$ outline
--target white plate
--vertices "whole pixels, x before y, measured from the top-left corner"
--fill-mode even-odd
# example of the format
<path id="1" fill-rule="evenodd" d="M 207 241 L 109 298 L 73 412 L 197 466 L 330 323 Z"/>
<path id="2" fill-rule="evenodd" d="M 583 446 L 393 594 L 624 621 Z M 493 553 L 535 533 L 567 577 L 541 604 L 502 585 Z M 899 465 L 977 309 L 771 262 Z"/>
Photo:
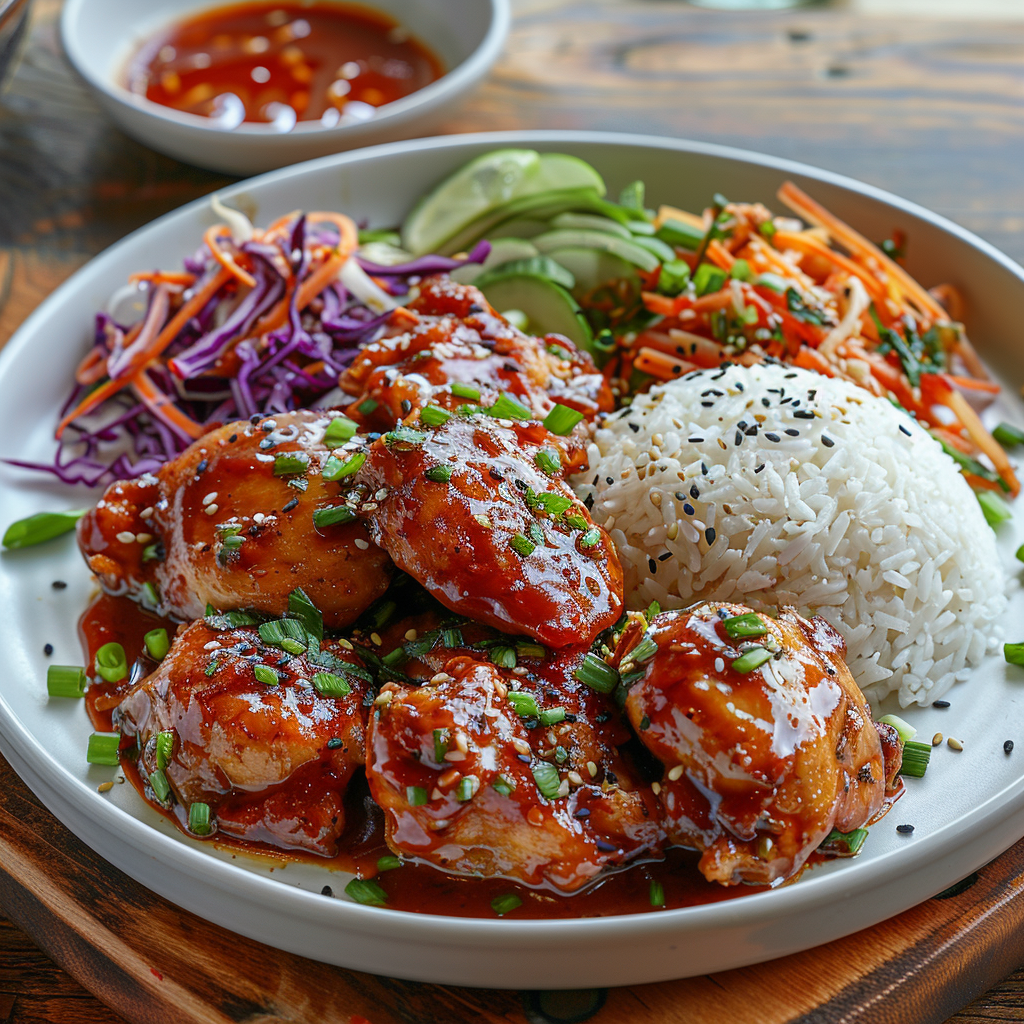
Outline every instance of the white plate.
<path id="1" fill-rule="evenodd" d="M 729 969 L 798 951 L 877 923 L 948 887 L 1024 836 L 1024 672 L 994 657 L 949 695 L 953 707 L 904 713 L 929 738 L 936 730 L 963 740 L 963 753 L 938 748 L 925 780 L 910 780 L 907 795 L 871 833 L 860 858 L 813 869 L 791 887 L 706 906 L 581 921 L 472 920 L 391 912 L 319 895 L 327 881 L 339 892 L 346 879 L 300 864 L 277 870 L 185 838 L 146 806 L 127 783 L 102 796 L 95 787 L 115 773 L 84 762 L 89 725 L 80 701 L 46 701 L 44 643 L 54 643 L 56 663 L 82 663 L 74 627 L 91 585 L 70 535 L 50 545 L 0 557 L 0 748 L 37 795 L 77 835 L 116 866 L 173 902 L 213 922 L 294 953 L 360 970 L 441 983 L 500 987 L 557 988 L 635 984 Z M 1020 380 L 1019 312 L 1024 306 L 1024 271 L 982 241 L 937 216 L 880 191 L 834 175 L 764 156 L 673 140 L 594 133 L 514 132 L 398 143 L 287 168 L 236 186 L 228 194 L 255 203 L 261 223 L 299 207 L 343 210 L 376 226 L 395 224 L 427 187 L 472 157 L 495 147 L 517 145 L 572 152 L 592 162 L 606 177 L 611 194 L 638 177 L 647 180 L 649 200 L 702 209 L 713 193 L 774 204 L 777 185 L 791 177 L 836 213 L 876 239 L 900 225 L 909 235 L 909 269 L 927 285 L 950 280 L 963 289 L 968 302 L 970 335 L 992 366 L 1008 370 L 1006 395 L 1016 396 Z M 132 271 L 159 266 L 174 268 L 214 220 L 204 200 L 195 202 L 126 238 L 79 271 L 35 312 L 0 355 L 0 402 L 5 426 L 0 454 L 48 459 L 52 428 L 74 366 L 87 344 L 93 314 Z M 34 511 L 87 505 L 90 497 L 32 475 L 0 467 L 0 526 Z M 1008 635 L 1020 641 L 1024 596 L 1015 588 L 1006 618 Z M 1015 523 L 1001 529 L 1000 546 L 1009 567 L 1024 534 Z M 1024 424 L 1024 408 L 1011 396 L 1005 413 Z M 899 822 L 916 825 L 912 836 L 896 835 Z M 1018 750 L 1006 757 L 1003 740 L 1014 739 Z M 63 592 L 50 588 L 55 577 L 70 583 Z"/>

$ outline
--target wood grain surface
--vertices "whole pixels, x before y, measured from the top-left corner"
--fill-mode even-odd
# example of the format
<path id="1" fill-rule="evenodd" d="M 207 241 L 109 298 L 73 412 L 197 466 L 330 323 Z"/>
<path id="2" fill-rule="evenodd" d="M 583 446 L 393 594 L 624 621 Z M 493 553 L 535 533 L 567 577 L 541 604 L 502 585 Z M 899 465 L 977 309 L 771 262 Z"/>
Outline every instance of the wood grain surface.
<path id="1" fill-rule="evenodd" d="M 1024 250 L 1024 3 L 985 4 L 984 21 L 972 17 L 982 0 L 946 0 L 942 19 L 906 16 L 907 0 L 868 4 L 870 17 L 849 4 L 823 4 L 785 12 L 726 14 L 665 0 L 512 0 L 515 18 L 509 45 L 491 77 L 443 127 L 446 133 L 528 127 L 624 130 L 702 139 L 804 160 L 882 186 L 952 218 L 1021 260 Z M 147 893 L 92 855 L 38 806 L 5 763 L 0 765 L 0 906 L 38 940 L 0 919 L 0 1022 L 244 1021 L 357 1021 L 360 1014 L 375 1024 L 558 1019 L 554 1003 L 538 1006 L 516 992 L 485 993 L 392 982 L 297 961 L 214 929 L 204 964 L 191 963 L 188 948 L 162 949 L 153 934 L 182 935 L 200 923 Z M 612 991 L 593 1020 L 601 1024 L 725 1021 L 940 1022 L 1024 961 L 1024 900 L 1016 898 L 1024 868 L 1024 843 L 982 871 L 975 886 L 946 901 L 929 901 L 889 925 L 784 961 L 705 979 Z M 36 0 L 30 36 L 20 65 L 0 103 L 0 343 L 62 279 L 100 250 L 160 214 L 217 188 L 229 179 L 175 162 L 127 138 L 111 125 L 65 63 L 55 35 L 60 0 Z M 950 1019 L 958 1024 L 1024 1019 L 1024 971 L 1020 971 Z M 233 989 L 219 985 L 214 965 L 252 965 Z M 79 985 L 82 980 L 125 1017 L 109 1010 Z M 312 991 L 334 1002 L 311 1005 Z M 918 16 L 934 5 L 917 3 Z"/>

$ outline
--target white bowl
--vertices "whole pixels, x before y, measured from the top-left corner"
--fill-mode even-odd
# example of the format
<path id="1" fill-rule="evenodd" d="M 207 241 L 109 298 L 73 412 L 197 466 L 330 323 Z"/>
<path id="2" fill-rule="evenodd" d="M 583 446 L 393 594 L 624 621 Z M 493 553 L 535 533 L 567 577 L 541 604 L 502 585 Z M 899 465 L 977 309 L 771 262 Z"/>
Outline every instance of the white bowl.
<path id="1" fill-rule="evenodd" d="M 75 622 L 93 585 L 71 535 L 49 545 L 0 555 L 0 750 L 46 806 L 80 838 L 119 868 L 169 900 L 219 925 L 293 953 L 363 971 L 439 983 L 507 988 L 565 988 L 636 984 L 730 969 L 799 951 L 876 924 L 939 892 L 999 854 L 1024 834 L 1024 773 L 1020 670 L 993 656 L 949 693 L 950 709 L 890 707 L 929 737 L 939 730 L 963 740 L 963 753 L 937 748 L 925 779 L 909 780 L 907 793 L 885 819 L 873 826 L 860 857 L 813 868 L 793 885 L 708 905 L 584 920 L 467 919 L 363 907 L 340 896 L 347 878 L 310 864 L 291 864 L 284 870 L 189 839 L 124 784 L 100 795 L 96 787 L 116 773 L 84 761 L 89 725 L 80 701 L 46 701 L 44 643 L 54 643 L 53 663 L 81 664 Z M 986 243 L 950 222 L 878 189 L 809 167 L 752 153 L 676 140 L 589 132 L 522 131 L 410 141 L 329 157 L 234 185 L 223 193 L 228 202 L 253 210 L 261 225 L 294 209 L 338 209 L 380 227 L 396 225 L 427 188 L 472 158 L 491 149 L 518 146 L 572 153 L 592 163 L 605 176 L 611 196 L 638 176 L 646 180 L 648 201 L 701 209 L 714 193 L 774 205 L 777 186 L 789 178 L 871 238 L 886 238 L 895 225 L 908 232 L 908 269 L 926 285 L 955 282 L 968 302 L 971 337 L 991 366 L 1002 370 L 1007 385 L 1000 418 L 1024 423 L 1018 318 L 1024 303 L 1024 271 Z M 217 218 L 201 199 L 128 236 L 80 270 L 39 307 L 0 353 L 0 408 L 6 413 L 0 455 L 45 460 L 53 453 L 53 427 L 78 361 L 90 342 L 94 311 L 138 268 L 175 267 Z M 39 510 L 87 506 L 91 495 L 0 465 L 0 527 Z M 1024 515 L 999 529 L 998 546 L 1006 566 L 1024 537 Z M 1024 613 L 1024 588 L 1016 589 L 1003 620 L 1008 639 L 1019 639 Z M 1002 751 L 1007 737 L 1018 742 L 1012 757 Z M 915 824 L 913 835 L 896 834 L 900 823 Z M 328 883 L 340 898 L 319 895 Z M 53 579 L 66 580 L 67 589 L 53 590 Z"/>
<path id="2" fill-rule="evenodd" d="M 218 0 L 66 0 L 59 27 L 66 55 L 107 112 L 126 133 L 159 151 L 190 163 L 231 174 L 249 175 L 357 147 L 428 134 L 490 69 L 505 42 L 509 24 L 509 0 L 371 0 L 365 5 L 389 15 L 437 54 L 447 71 L 441 78 L 408 96 L 379 108 L 375 116 L 364 122 L 327 127 L 316 121 L 299 121 L 291 131 L 282 133 L 263 123 L 244 123 L 231 131 L 217 126 L 209 119 L 163 106 L 129 91 L 122 82 L 127 62 L 139 45 L 166 26 L 222 3 Z"/>

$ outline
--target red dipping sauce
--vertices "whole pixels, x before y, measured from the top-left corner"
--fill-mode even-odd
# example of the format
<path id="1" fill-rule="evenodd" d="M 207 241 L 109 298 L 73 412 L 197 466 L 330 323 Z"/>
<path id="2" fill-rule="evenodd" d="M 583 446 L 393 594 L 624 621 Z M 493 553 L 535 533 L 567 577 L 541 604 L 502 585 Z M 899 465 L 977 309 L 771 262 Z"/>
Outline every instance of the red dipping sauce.
<path id="1" fill-rule="evenodd" d="M 387 15 L 353 4 L 327 2 L 301 3 L 249 2 L 214 8 L 165 29 L 146 42 L 127 66 L 127 89 L 163 106 L 210 118 L 226 129 L 247 122 L 271 123 L 279 130 L 288 131 L 299 121 L 318 121 L 327 126 L 372 118 L 376 108 L 413 93 L 439 78 L 445 72 L 438 58 Z"/>

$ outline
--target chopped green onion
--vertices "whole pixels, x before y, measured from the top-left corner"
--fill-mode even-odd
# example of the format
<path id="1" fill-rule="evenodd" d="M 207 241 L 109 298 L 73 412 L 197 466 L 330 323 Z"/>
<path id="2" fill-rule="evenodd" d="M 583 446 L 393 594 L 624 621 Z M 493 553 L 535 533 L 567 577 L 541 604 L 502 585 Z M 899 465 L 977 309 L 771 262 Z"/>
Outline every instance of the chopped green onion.
<path id="1" fill-rule="evenodd" d="M 538 790 L 545 798 L 552 800 L 556 798 L 561 785 L 561 780 L 557 768 L 549 762 L 543 761 L 532 767 L 532 773 Z"/>
<path id="2" fill-rule="evenodd" d="M 168 634 L 166 629 L 162 628 L 158 628 L 150 631 L 145 634 L 143 639 L 145 647 L 150 657 L 157 661 L 161 660 L 165 657 L 169 650 L 170 643 Z"/>
<path id="3" fill-rule="evenodd" d="M 768 272 L 760 274 L 755 280 L 753 284 L 766 288 L 779 294 L 786 292 L 788 285 L 785 279 L 773 273 Z"/>
<path id="4" fill-rule="evenodd" d="M 118 766 L 120 762 L 118 754 L 121 738 L 118 733 L 93 733 L 89 736 L 86 759 L 88 763 L 92 764 L 110 766 Z"/>
<path id="5" fill-rule="evenodd" d="M 542 423 L 554 435 L 567 436 L 584 417 L 583 413 L 557 402 Z"/>
<path id="6" fill-rule="evenodd" d="M 533 541 L 535 545 L 545 545 L 545 536 L 543 528 L 539 523 L 535 522 L 530 524 L 528 530 L 529 538 Z"/>
<path id="7" fill-rule="evenodd" d="M 307 593 L 300 587 L 290 592 L 288 599 L 288 610 L 289 614 L 300 621 L 307 633 L 319 640 L 323 640 L 324 627 L 322 614 Z"/>
<path id="8" fill-rule="evenodd" d="M 218 613 L 208 604 L 203 619 L 210 628 L 219 630 L 232 629 L 242 626 L 255 625 L 259 621 L 254 615 L 244 611 L 236 610 Z"/>
<path id="9" fill-rule="evenodd" d="M 254 667 L 254 673 L 256 680 L 267 686 L 278 686 L 280 679 L 279 673 L 273 667 L 261 664 L 259 664 Z"/>
<path id="10" fill-rule="evenodd" d="M 455 791 L 455 796 L 458 802 L 466 802 L 472 799 L 478 790 L 480 785 L 479 780 L 475 775 L 467 775 L 461 779 Z"/>
<path id="11" fill-rule="evenodd" d="M 355 422 L 344 416 L 339 416 L 333 418 L 325 432 L 324 443 L 327 448 L 339 447 L 352 438 L 357 432 L 358 428 Z"/>
<path id="12" fill-rule="evenodd" d="M 296 619 L 278 619 L 260 624 L 258 628 L 259 636 L 266 644 L 280 648 L 293 655 L 299 655 L 306 652 L 309 642 L 309 635 L 304 625 Z"/>
<path id="13" fill-rule="evenodd" d="M 397 869 L 403 866 L 401 859 L 393 855 L 384 855 L 377 860 L 377 870 L 381 873 Z"/>
<path id="14" fill-rule="evenodd" d="M 358 232 L 358 245 L 363 246 L 373 242 L 382 242 L 395 247 L 400 246 L 401 241 L 401 237 L 399 233 L 390 229 L 360 229 Z"/>
<path id="15" fill-rule="evenodd" d="M 428 794 L 426 788 L 415 786 L 407 786 L 406 793 L 407 802 L 413 807 L 426 805 L 428 801 Z"/>
<path id="16" fill-rule="evenodd" d="M 588 652 L 584 657 L 579 668 L 573 672 L 574 678 L 585 685 L 599 692 L 607 694 L 613 692 L 621 680 L 618 671 L 593 652 Z"/>
<path id="17" fill-rule="evenodd" d="M 749 673 L 772 659 L 772 652 L 763 647 L 759 646 L 746 651 L 732 662 L 732 668 L 736 671 L 742 673 Z"/>
<path id="18" fill-rule="evenodd" d="M 502 393 L 493 405 L 482 411 L 495 418 L 501 419 L 528 420 L 533 418 L 533 413 L 529 408 L 506 393 Z"/>
<path id="19" fill-rule="evenodd" d="M 647 621 L 649 623 L 658 615 L 661 613 L 661 608 L 660 604 L 657 600 L 653 600 L 646 610 L 644 614 Z"/>
<path id="20" fill-rule="evenodd" d="M 753 281 L 753 277 L 749 263 L 746 259 L 735 259 L 732 267 L 729 272 L 729 277 L 738 280 L 745 282 Z"/>
<path id="21" fill-rule="evenodd" d="M 420 411 L 420 420 L 428 426 L 435 427 L 442 425 L 451 418 L 451 413 L 437 406 L 428 405 Z"/>
<path id="22" fill-rule="evenodd" d="M 148 781 L 157 799 L 161 804 L 166 803 L 170 794 L 170 787 L 166 777 L 164 771 L 158 768 L 150 773 Z"/>
<path id="23" fill-rule="evenodd" d="M 451 385 L 451 392 L 453 396 L 478 401 L 481 397 L 481 393 L 480 389 L 472 385 L 466 384 L 459 382 L 453 382 Z"/>
<path id="24" fill-rule="evenodd" d="M 728 636 L 733 639 L 739 639 L 760 636 L 769 632 L 768 628 L 756 613 L 751 612 L 741 615 L 733 616 L 722 621 Z"/>
<path id="25" fill-rule="evenodd" d="M 1012 518 L 1013 514 L 1012 509 L 995 491 L 984 490 L 975 492 L 986 522 L 993 528 L 1000 524 Z"/>
<path id="26" fill-rule="evenodd" d="M 924 777 L 931 755 L 931 748 L 930 744 L 913 741 L 907 741 L 903 747 L 903 756 L 900 774 L 912 777 Z"/>
<path id="27" fill-rule="evenodd" d="M 155 750 L 157 766 L 161 770 L 166 769 L 172 758 L 175 735 L 173 731 L 168 731 L 159 732 L 156 737 Z"/>
<path id="28" fill-rule="evenodd" d="M 219 667 L 219 659 L 215 657 L 208 665 L 204 671 L 205 676 L 212 677 L 217 671 Z"/>
<path id="29" fill-rule="evenodd" d="M 677 259 L 662 263 L 656 287 L 659 293 L 673 297 L 679 294 L 685 290 L 691 278 L 691 271 L 689 266 L 685 261 Z"/>
<path id="30" fill-rule="evenodd" d="M 540 709 L 533 695 L 520 691 L 509 691 L 507 695 L 507 699 L 519 716 L 523 718 L 538 717 L 540 714 Z"/>
<path id="31" fill-rule="evenodd" d="M 569 755 L 567 750 L 562 745 L 557 745 L 554 752 L 556 761 L 560 764 L 562 764 L 567 760 Z"/>
<path id="32" fill-rule="evenodd" d="M 384 628 L 393 617 L 397 609 L 397 603 L 390 599 L 382 599 L 373 606 L 367 613 L 372 621 L 374 627 L 377 630 Z"/>
<path id="33" fill-rule="evenodd" d="M 108 642 L 99 648 L 95 656 L 95 666 L 97 671 L 104 680 L 111 683 L 117 682 L 125 678 L 128 674 L 128 667 L 124 649 L 120 643 L 114 642 Z"/>
<path id="34" fill-rule="evenodd" d="M 430 467 L 424 474 L 426 478 L 434 482 L 445 483 L 449 482 L 453 473 L 454 467 L 448 463 L 436 466 Z"/>
<path id="35" fill-rule="evenodd" d="M 544 658 L 547 653 L 546 649 L 540 644 L 530 641 L 518 641 L 515 646 L 516 654 L 520 657 L 527 657 Z"/>
<path id="36" fill-rule="evenodd" d="M 347 524 L 357 518 L 355 511 L 347 506 L 342 505 L 322 508 L 315 511 L 312 516 L 314 527 L 321 528 L 333 525 Z"/>
<path id="37" fill-rule="evenodd" d="M 449 739 L 449 730 L 445 728 L 433 729 L 434 761 L 439 764 L 442 764 L 448 751 Z"/>
<path id="38" fill-rule="evenodd" d="M 144 546 L 142 554 L 142 562 L 145 563 L 152 561 L 161 559 L 162 544 L 157 542 Z"/>
<path id="39" fill-rule="evenodd" d="M 558 723 L 562 721 L 566 718 L 566 712 L 564 708 L 559 707 L 541 710 L 537 717 L 542 726 L 550 726 Z"/>
<path id="40" fill-rule="evenodd" d="M 427 435 L 423 432 L 404 425 L 401 425 L 384 434 L 382 439 L 386 445 L 400 444 L 417 445 L 421 444 L 427 439 Z"/>
<path id="41" fill-rule="evenodd" d="M 726 272 L 710 263 L 702 263 L 695 272 L 693 278 L 695 288 L 698 297 L 721 290 L 727 280 Z"/>
<path id="42" fill-rule="evenodd" d="M 650 634 L 646 632 L 641 640 L 626 656 L 626 660 L 639 664 L 646 662 L 658 652 L 658 644 Z"/>
<path id="43" fill-rule="evenodd" d="M 344 892 L 354 901 L 361 904 L 371 906 L 384 906 L 387 902 L 387 894 L 379 884 L 372 880 L 353 878 L 345 887 Z"/>
<path id="44" fill-rule="evenodd" d="M 309 457 L 305 453 L 297 452 L 289 452 L 276 455 L 274 459 L 274 476 L 280 476 L 306 472 L 309 464 Z"/>
<path id="45" fill-rule="evenodd" d="M 323 697 L 345 697 L 351 692 L 351 685 L 346 679 L 334 673 L 323 671 L 315 672 L 312 679 L 314 687 Z"/>
<path id="46" fill-rule="evenodd" d="M 853 856 L 858 853 L 868 835 L 868 830 L 859 828 L 848 833 L 844 833 L 836 829 L 832 830 L 819 847 L 822 852 L 840 856 Z"/>
<path id="47" fill-rule="evenodd" d="M 374 412 L 378 407 L 379 403 L 373 399 L 368 398 L 361 402 L 356 408 L 360 415 L 364 416 L 368 416 Z"/>
<path id="48" fill-rule="evenodd" d="M 565 523 L 577 531 L 585 532 L 590 528 L 590 524 L 586 518 L 577 513 L 571 513 L 565 516 Z"/>
<path id="49" fill-rule="evenodd" d="M 682 221 L 671 218 L 665 218 L 656 233 L 657 237 L 668 244 L 696 252 L 704 237 L 704 231 Z"/>
<path id="50" fill-rule="evenodd" d="M 356 473 L 366 461 L 367 455 L 366 451 L 357 451 L 344 461 L 333 455 L 329 457 L 322 470 L 322 476 L 324 480 L 331 482 Z"/>
<path id="51" fill-rule="evenodd" d="M 47 692 L 49 697 L 74 698 L 79 698 L 84 695 L 86 683 L 86 675 L 83 667 L 75 666 L 49 665 L 47 671 Z"/>
<path id="52" fill-rule="evenodd" d="M 772 220 L 768 220 L 761 223 L 758 227 L 758 232 L 770 242 L 773 238 L 777 230 Z"/>
<path id="53" fill-rule="evenodd" d="M 515 668 L 517 664 L 517 659 L 515 647 L 504 645 L 498 645 L 491 649 L 490 655 L 490 659 L 493 664 L 500 668 Z"/>
<path id="54" fill-rule="evenodd" d="M 63 512 L 41 512 L 12 523 L 5 532 L 2 539 L 2 546 L 12 549 L 20 549 L 48 541 L 73 530 L 78 520 L 85 514 L 86 510 L 74 510 Z"/>
<path id="55" fill-rule="evenodd" d="M 1024 562 L 1024 545 L 1021 545 L 1017 550 L 1015 556 L 1018 561 Z"/>
<path id="56" fill-rule="evenodd" d="M 540 510 L 556 517 L 562 515 L 572 507 L 573 499 L 564 495 L 548 492 L 536 493 L 531 489 L 527 489 L 525 499 L 530 508 L 534 510 Z"/>
<path id="57" fill-rule="evenodd" d="M 516 533 L 511 539 L 509 543 L 513 550 L 522 557 L 528 557 L 536 549 L 536 544 L 521 533 Z"/>
<path id="58" fill-rule="evenodd" d="M 993 437 L 1004 447 L 1014 447 L 1024 444 L 1024 432 L 1019 428 L 1005 422 L 1001 422 L 992 432 Z"/>
<path id="59" fill-rule="evenodd" d="M 514 894 L 506 894 L 495 897 L 491 902 L 491 907 L 495 914 L 500 917 L 505 915 L 522 906 L 522 899 L 518 896 Z"/>
<path id="60" fill-rule="evenodd" d="M 997 483 L 1002 487 L 1008 487 L 997 474 L 982 463 L 955 448 L 944 440 L 939 439 L 944 452 L 956 461 L 963 470 L 986 480 Z"/>
<path id="61" fill-rule="evenodd" d="M 651 907 L 665 907 L 665 897 L 663 884 L 659 881 L 651 880 L 649 890 L 649 899 Z"/>
<path id="62" fill-rule="evenodd" d="M 561 472 L 561 463 L 559 455 L 556 450 L 549 448 L 544 448 L 536 453 L 534 460 L 538 467 L 548 476 L 553 476 Z"/>
<path id="63" fill-rule="evenodd" d="M 195 802 L 189 806 L 188 826 L 189 831 L 196 835 L 203 836 L 210 834 L 211 830 L 210 817 L 211 817 L 209 804 L 202 802 Z"/>
<path id="64" fill-rule="evenodd" d="M 1004 643 L 1004 657 L 1006 662 L 1013 665 L 1024 666 L 1024 643 Z"/>
<path id="65" fill-rule="evenodd" d="M 595 546 L 601 541 L 602 535 L 600 529 L 596 527 L 591 527 L 581 537 L 579 543 L 582 548 L 589 548 Z"/>
<path id="66" fill-rule="evenodd" d="M 893 714 L 887 714 L 878 719 L 879 723 L 887 724 L 893 727 L 899 735 L 900 740 L 904 743 L 913 740 L 917 733 L 917 729 L 901 718 Z"/>
<path id="67" fill-rule="evenodd" d="M 441 644 L 445 647 L 451 649 L 463 646 L 463 638 L 461 630 L 457 627 L 447 627 L 441 631 Z"/>
<path id="68" fill-rule="evenodd" d="M 158 592 L 155 586 L 150 582 L 146 582 L 140 589 L 140 596 L 143 606 L 152 609 L 156 609 L 159 605 L 160 601 Z"/>
<path id="69" fill-rule="evenodd" d="M 401 646 L 391 651 L 381 659 L 381 663 L 387 668 L 396 669 L 400 667 L 409 659 L 409 655 Z"/>
<path id="70" fill-rule="evenodd" d="M 619 205 L 633 211 L 644 213 L 645 185 L 642 180 L 636 180 L 624 186 L 619 195 Z"/>
<path id="71" fill-rule="evenodd" d="M 514 788 L 505 777 L 499 775 L 494 783 L 492 783 L 492 789 L 501 795 L 506 796 L 510 795 Z"/>

